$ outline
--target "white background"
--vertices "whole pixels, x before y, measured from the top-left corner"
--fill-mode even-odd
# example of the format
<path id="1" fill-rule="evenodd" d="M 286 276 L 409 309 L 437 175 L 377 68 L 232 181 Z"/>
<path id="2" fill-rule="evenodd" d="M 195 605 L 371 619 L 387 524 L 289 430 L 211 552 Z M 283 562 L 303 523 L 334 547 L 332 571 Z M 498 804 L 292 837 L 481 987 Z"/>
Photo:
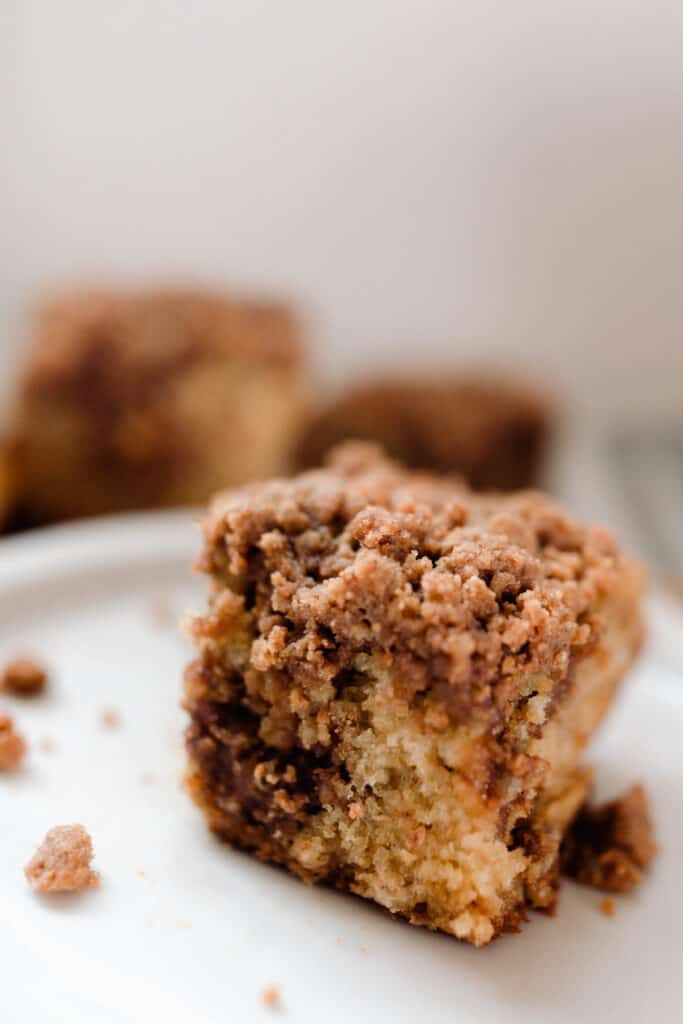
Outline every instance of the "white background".
<path id="1" fill-rule="evenodd" d="M 671 2 L 504 2 L 416 0 L 182 0 L 0 0 L 0 85 L 3 152 L 0 164 L 0 356 L 8 367 L 26 329 L 25 312 L 37 289 L 84 278 L 204 279 L 294 293 L 310 312 L 318 370 L 330 380 L 387 363 L 495 362 L 530 368 L 596 413 L 676 412 L 683 378 L 683 200 L 683 4 Z"/>

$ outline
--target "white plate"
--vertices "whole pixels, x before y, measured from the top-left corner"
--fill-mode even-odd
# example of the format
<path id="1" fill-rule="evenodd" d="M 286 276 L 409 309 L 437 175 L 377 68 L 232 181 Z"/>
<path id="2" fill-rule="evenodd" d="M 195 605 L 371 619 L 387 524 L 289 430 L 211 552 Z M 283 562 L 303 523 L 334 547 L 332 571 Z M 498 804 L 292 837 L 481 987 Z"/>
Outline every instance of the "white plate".
<path id="1" fill-rule="evenodd" d="M 280 989 L 286 1019 L 297 1022 L 402 1021 L 680 1021 L 680 931 L 683 918 L 683 679 L 672 667 L 681 648 L 681 616 L 669 605 L 658 611 L 657 649 L 668 653 L 661 663 L 652 647 L 645 654 L 592 753 L 603 793 L 612 794 L 636 779 L 645 780 L 654 800 L 662 852 L 650 879 L 632 896 L 619 898 L 614 919 L 599 912 L 600 894 L 565 883 L 557 917 L 534 915 L 523 931 L 481 950 L 405 925 L 361 900 L 304 885 L 214 841 L 178 784 L 182 768 L 180 676 L 190 648 L 170 623 L 160 622 L 160 601 L 176 615 L 201 603 L 206 586 L 188 571 L 198 540 L 197 529 L 185 515 L 125 517 L 41 532 L 0 543 L 0 660 L 28 650 L 48 662 L 53 676 L 49 696 L 32 702 L 4 699 L 32 746 L 23 771 L 0 779 L 0 1020 L 11 1022 L 241 1022 L 273 1019 L 259 993 L 272 983 Z M 49 826 L 83 821 L 93 836 L 103 883 L 99 890 L 75 897 L 36 898 L 23 878 L 22 867 Z M 118 730 L 103 730 L 97 715 L 107 705 L 119 709 L 123 722 Z M 53 753 L 39 749 L 43 736 L 55 740 Z"/>

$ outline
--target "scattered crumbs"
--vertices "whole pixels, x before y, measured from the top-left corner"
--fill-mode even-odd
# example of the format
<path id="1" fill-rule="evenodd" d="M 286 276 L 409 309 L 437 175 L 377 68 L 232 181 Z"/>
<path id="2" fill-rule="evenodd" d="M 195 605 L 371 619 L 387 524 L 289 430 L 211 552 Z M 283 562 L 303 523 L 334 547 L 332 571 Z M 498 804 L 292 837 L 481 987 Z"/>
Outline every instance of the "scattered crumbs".
<path id="1" fill-rule="evenodd" d="M 281 1000 L 279 990 L 276 986 L 269 986 L 262 991 L 261 998 L 264 1005 L 270 1009 L 275 1010 L 281 1008 Z"/>
<path id="2" fill-rule="evenodd" d="M 368 951 L 366 946 L 360 946 L 359 948 L 359 952 L 362 954 L 367 954 Z"/>
<path id="3" fill-rule="evenodd" d="M 140 783 L 147 785 L 155 783 L 157 779 L 156 775 L 153 772 L 147 771 L 140 774 Z"/>
<path id="4" fill-rule="evenodd" d="M 100 725 L 106 729 L 116 729 L 120 727 L 122 720 L 120 712 L 117 709 L 110 707 L 101 710 L 99 716 Z"/>
<path id="5" fill-rule="evenodd" d="M 175 752 L 180 752 L 184 751 L 184 742 L 181 734 L 174 729 L 173 731 L 169 733 L 167 741 L 168 747 Z"/>
<path id="6" fill-rule="evenodd" d="M 162 598 L 158 598 L 150 607 L 150 616 L 153 623 L 157 626 L 167 628 L 175 626 L 177 621 L 178 616 L 169 602 Z"/>
<path id="7" fill-rule="evenodd" d="M 48 736 L 45 736 L 40 739 L 37 744 L 38 749 L 46 753 L 50 753 L 54 752 L 56 748 L 56 744 L 53 738 Z"/>
<path id="8" fill-rule="evenodd" d="M 7 664 L 0 678 L 0 689 L 19 697 L 30 697 L 39 695 L 45 690 L 48 678 L 46 670 L 32 658 L 22 657 L 14 660 Z"/>
<path id="9" fill-rule="evenodd" d="M 0 713 L 0 771 L 12 771 L 16 770 L 26 754 L 27 746 L 23 737 L 14 730 L 14 724 L 11 717 Z"/>
<path id="10" fill-rule="evenodd" d="M 609 917 L 614 917 L 616 913 L 616 905 L 614 900 L 611 896 L 606 896 L 601 900 L 600 909 L 603 914 Z"/>
<path id="11" fill-rule="evenodd" d="M 191 922 L 187 920 L 183 919 L 176 920 L 176 928 L 186 930 L 191 928 Z"/>
<path id="12" fill-rule="evenodd" d="M 580 811 L 563 843 L 561 854 L 563 872 L 581 883 L 611 893 L 628 892 L 642 882 L 645 869 L 652 863 L 657 853 L 653 822 L 647 795 L 642 785 L 636 784 L 615 800 L 597 807 L 585 806 Z"/>
<path id="13" fill-rule="evenodd" d="M 25 876 L 36 892 L 76 892 L 99 886 L 100 875 L 91 868 L 93 853 L 92 840 L 86 829 L 80 824 L 57 826 L 48 831 L 42 843 L 24 869 Z"/>
<path id="14" fill-rule="evenodd" d="M 146 878 L 146 873 L 142 870 L 137 870 L 136 873 L 137 877 L 144 878 Z"/>

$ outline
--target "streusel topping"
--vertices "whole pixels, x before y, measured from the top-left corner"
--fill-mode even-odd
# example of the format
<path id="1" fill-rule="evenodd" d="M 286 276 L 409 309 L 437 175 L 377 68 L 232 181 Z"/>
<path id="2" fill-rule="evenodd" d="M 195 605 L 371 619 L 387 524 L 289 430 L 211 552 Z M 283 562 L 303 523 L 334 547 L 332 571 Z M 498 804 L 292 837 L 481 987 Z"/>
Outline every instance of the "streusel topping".
<path id="1" fill-rule="evenodd" d="M 405 472 L 371 446 L 353 443 L 336 450 L 328 467 L 293 478 L 255 485 L 215 497 L 204 525 L 207 544 L 199 567 L 228 583 L 239 574 L 248 580 L 243 594 L 218 597 L 221 617 L 255 612 L 260 637 L 254 641 L 250 660 L 259 671 L 285 669 L 305 688 L 329 684 L 361 654 L 382 656 L 388 665 L 399 665 L 407 699 L 419 691 L 436 690 L 456 716 L 481 714 L 494 723 L 514 696 L 520 680 L 538 672 L 557 682 L 567 674 L 571 657 L 597 640 L 601 624 L 595 608 L 624 570 L 623 557 L 611 535 L 601 528 L 579 526 L 546 497 L 537 493 L 484 497 L 471 494 L 459 480 Z"/>

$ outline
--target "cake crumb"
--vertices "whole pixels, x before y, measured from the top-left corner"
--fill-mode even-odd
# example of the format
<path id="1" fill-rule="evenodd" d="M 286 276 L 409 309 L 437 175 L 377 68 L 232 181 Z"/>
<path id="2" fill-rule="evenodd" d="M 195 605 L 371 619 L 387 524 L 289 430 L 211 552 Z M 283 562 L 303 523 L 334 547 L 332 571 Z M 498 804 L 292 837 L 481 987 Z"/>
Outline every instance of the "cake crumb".
<path id="1" fill-rule="evenodd" d="M 281 1000 L 279 990 L 276 986 L 269 986 L 263 990 L 261 995 L 263 1004 L 270 1009 L 279 1009 L 281 1006 Z"/>
<path id="2" fill-rule="evenodd" d="M 12 719 L 9 715 L 0 714 L 0 771 L 15 771 L 26 754 L 27 746 L 23 737 L 14 730 L 14 724 Z"/>
<path id="3" fill-rule="evenodd" d="M 24 869 L 25 875 L 32 888 L 38 892 L 76 892 L 99 886 L 100 875 L 91 868 L 93 853 L 92 840 L 86 829 L 80 824 L 73 825 L 57 826 L 48 831 L 42 843 Z"/>
<path id="4" fill-rule="evenodd" d="M 600 909 L 605 916 L 614 917 L 616 913 L 616 905 L 614 900 L 611 896 L 606 896 L 601 900 Z"/>
<path id="5" fill-rule="evenodd" d="M 106 729 L 116 729 L 120 727 L 122 720 L 121 714 L 117 709 L 110 707 L 101 710 L 99 716 L 99 721 L 101 726 Z"/>
<path id="6" fill-rule="evenodd" d="M 41 751 L 46 753 L 50 753 L 54 752 L 56 748 L 56 744 L 53 738 L 49 736 L 44 736 L 38 741 L 37 746 Z"/>
<path id="7" fill-rule="evenodd" d="M 150 606 L 150 617 L 152 621 L 156 626 L 164 628 L 169 628 L 173 627 L 177 624 L 178 616 L 171 605 L 161 597 Z"/>
<path id="8" fill-rule="evenodd" d="M 584 801 L 591 779 L 577 760 L 610 702 L 620 674 L 640 644 L 640 567 L 625 558 L 607 532 L 577 524 L 542 494 L 480 497 L 455 480 L 405 471 L 356 447 L 340 452 L 329 468 L 216 496 L 204 521 L 205 547 L 196 566 L 213 580 L 207 610 L 191 626 L 199 657 L 186 671 L 188 790 L 219 837 L 259 858 L 283 865 L 308 882 L 330 883 L 373 900 L 418 926 L 446 932 L 480 947 L 521 924 L 526 904 L 551 912 L 557 898 L 557 860 L 560 841 Z M 573 660 L 587 655 L 581 666 L 591 687 L 574 684 Z M 358 944 L 348 937 L 338 948 L 355 954 Z M 284 783 L 283 766 L 292 765 L 293 783 Z"/>
<path id="9" fill-rule="evenodd" d="M 46 687 L 48 678 L 46 670 L 32 658 L 22 657 L 14 660 L 7 664 L 0 678 L 0 689 L 17 696 L 24 697 L 32 697 L 43 693 Z"/>
<path id="10" fill-rule="evenodd" d="M 635 785 L 619 798 L 596 808 L 586 807 L 582 809 L 565 841 L 562 853 L 563 871 L 580 883 L 608 892 L 619 893 L 630 891 L 642 881 L 643 869 L 650 865 L 657 853 L 654 829 L 646 793 L 642 785 Z"/>

